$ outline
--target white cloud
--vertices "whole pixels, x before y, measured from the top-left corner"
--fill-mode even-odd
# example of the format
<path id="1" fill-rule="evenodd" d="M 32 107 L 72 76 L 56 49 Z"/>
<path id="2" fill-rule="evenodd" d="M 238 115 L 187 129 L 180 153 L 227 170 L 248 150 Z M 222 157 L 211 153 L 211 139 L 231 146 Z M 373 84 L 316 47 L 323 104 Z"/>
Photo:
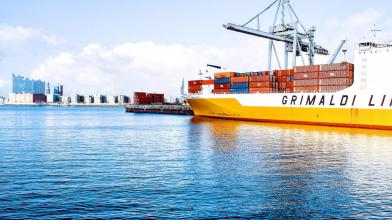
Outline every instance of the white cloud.
<path id="1" fill-rule="evenodd" d="M 197 79 L 199 70 L 204 68 L 207 63 L 216 64 L 240 70 L 262 70 L 266 63 L 265 44 L 257 38 L 249 38 L 245 42 L 239 43 L 237 47 L 225 48 L 219 48 L 201 44 L 188 46 L 179 44 L 164 45 L 150 42 L 126 43 L 110 49 L 98 44 L 90 44 L 78 53 L 63 53 L 49 59 L 32 71 L 32 77 L 50 81 L 63 83 L 68 93 L 80 93 L 84 94 L 97 93 L 110 94 L 114 92 L 118 93 L 129 94 L 134 91 L 164 92 L 170 95 L 178 95 L 182 78 L 191 79 Z"/>
<path id="2" fill-rule="evenodd" d="M 21 26 L 12 26 L 5 24 L 1 24 L 0 27 L 0 42 L 18 41 L 25 40 L 32 38 L 36 35 L 38 34 L 39 30 L 34 29 L 30 28 L 26 28 Z"/>
<path id="3" fill-rule="evenodd" d="M 19 26 L 13 26 L 6 24 L 0 24 L 0 43 L 4 44 L 15 43 L 21 42 L 29 40 L 36 39 L 40 40 L 44 42 L 50 46 L 56 46 L 64 42 L 64 39 L 58 36 L 54 35 L 49 35 L 45 33 L 42 29 L 38 28 L 34 28 Z"/>
<path id="4" fill-rule="evenodd" d="M 41 36 L 43 41 L 47 43 L 47 44 L 51 46 L 55 46 L 63 44 L 65 42 L 64 38 L 54 35 L 43 35 Z"/>

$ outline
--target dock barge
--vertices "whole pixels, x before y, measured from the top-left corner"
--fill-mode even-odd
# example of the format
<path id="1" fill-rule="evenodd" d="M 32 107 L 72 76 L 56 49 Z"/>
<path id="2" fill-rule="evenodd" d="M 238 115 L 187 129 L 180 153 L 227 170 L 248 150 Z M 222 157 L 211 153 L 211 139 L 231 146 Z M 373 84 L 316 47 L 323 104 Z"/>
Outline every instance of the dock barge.
<path id="1" fill-rule="evenodd" d="M 180 115 L 190 115 L 190 116 L 194 115 L 194 113 L 190 105 L 170 105 L 166 104 L 162 105 L 145 105 L 135 104 L 125 105 L 126 111 L 126 112 L 133 113 L 142 113 L 159 114 Z"/>

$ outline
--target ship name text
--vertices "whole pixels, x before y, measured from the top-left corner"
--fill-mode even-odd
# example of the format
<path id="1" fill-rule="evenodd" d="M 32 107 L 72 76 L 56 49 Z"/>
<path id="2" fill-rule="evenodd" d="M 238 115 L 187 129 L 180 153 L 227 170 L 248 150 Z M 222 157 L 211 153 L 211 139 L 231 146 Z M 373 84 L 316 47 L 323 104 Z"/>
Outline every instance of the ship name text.
<path id="1" fill-rule="evenodd" d="M 369 107 L 392 107 L 392 96 L 382 95 L 369 95 L 366 98 L 366 102 L 362 101 L 365 99 L 359 99 L 358 95 L 325 95 L 316 94 L 312 95 L 284 95 L 282 98 L 282 104 L 286 106 L 328 106 L 332 107 L 336 106 L 345 107 L 354 107 L 358 104 L 365 105 Z M 358 102 L 361 101 L 361 103 Z"/>

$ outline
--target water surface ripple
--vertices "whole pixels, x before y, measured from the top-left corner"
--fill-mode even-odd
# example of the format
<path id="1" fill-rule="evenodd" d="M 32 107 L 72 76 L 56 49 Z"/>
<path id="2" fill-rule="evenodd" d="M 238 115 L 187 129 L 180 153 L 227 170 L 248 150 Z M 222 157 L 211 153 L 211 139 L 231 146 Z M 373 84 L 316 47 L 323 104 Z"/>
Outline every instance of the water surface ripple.
<path id="1" fill-rule="evenodd" d="M 122 108 L 104 108 L 8 107 L 0 106 L 0 219 L 22 218 L 26 219 L 69 218 L 79 219 L 94 218 L 236 218 L 309 219 L 350 218 L 357 219 L 380 218 L 392 218 L 392 132 L 309 126 L 283 125 L 203 119 L 175 116 L 125 114 Z"/>

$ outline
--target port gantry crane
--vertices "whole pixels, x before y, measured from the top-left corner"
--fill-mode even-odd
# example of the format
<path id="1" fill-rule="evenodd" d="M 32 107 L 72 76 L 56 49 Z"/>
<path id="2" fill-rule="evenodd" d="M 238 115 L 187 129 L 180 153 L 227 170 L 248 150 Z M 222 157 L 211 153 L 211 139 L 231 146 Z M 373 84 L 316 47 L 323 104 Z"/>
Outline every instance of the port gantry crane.
<path id="1" fill-rule="evenodd" d="M 315 54 L 329 56 L 329 51 L 321 46 L 316 44 L 314 40 L 315 38 L 316 27 L 314 25 L 308 29 L 306 29 L 299 19 L 292 7 L 289 0 L 276 0 L 265 9 L 243 25 L 238 25 L 230 23 L 223 25 L 226 29 L 267 39 L 269 40 L 268 61 L 268 70 L 272 73 L 272 57 L 274 52 L 279 68 L 282 69 L 281 63 L 278 56 L 274 42 L 282 42 L 285 44 L 284 49 L 285 54 L 284 61 L 284 68 L 288 70 L 288 65 L 289 53 L 292 53 L 292 65 L 293 67 L 297 66 L 296 61 L 298 56 L 301 56 L 303 65 L 306 65 L 304 57 L 302 52 L 307 53 L 308 57 L 309 65 L 313 65 Z M 275 5 L 277 6 L 276 12 L 274 18 L 273 24 L 268 32 L 260 30 L 260 17 Z M 346 41 L 343 40 L 337 51 L 331 58 L 329 62 L 333 63 L 341 49 Z M 248 25 L 257 21 L 257 28 L 252 28 Z M 276 24 L 280 13 L 281 17 L 281 24 Z M 286 14 L 288 14 L 290 18 L 290 22 L 287 21 Z"/>

